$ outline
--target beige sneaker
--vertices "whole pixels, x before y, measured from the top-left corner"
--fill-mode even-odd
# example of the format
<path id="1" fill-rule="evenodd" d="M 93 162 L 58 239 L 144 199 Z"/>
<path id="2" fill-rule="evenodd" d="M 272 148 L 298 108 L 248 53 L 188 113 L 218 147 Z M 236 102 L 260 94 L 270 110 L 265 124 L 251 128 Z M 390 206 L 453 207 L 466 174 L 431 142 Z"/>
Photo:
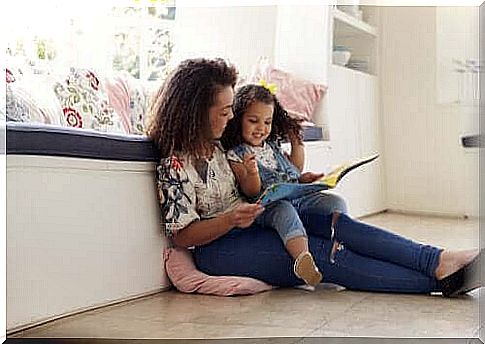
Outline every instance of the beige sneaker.
<path id="1" fill-rule="evenodd" d="M 322 279 L 322 275 L 315 264 L 314 260 L 312 256 L 309 252 L 302 252 L 295 261 L 294 268 L 294 272 L 297 277 L 302 279 L 310 286 L 314 287 L 320 283 Z"/>

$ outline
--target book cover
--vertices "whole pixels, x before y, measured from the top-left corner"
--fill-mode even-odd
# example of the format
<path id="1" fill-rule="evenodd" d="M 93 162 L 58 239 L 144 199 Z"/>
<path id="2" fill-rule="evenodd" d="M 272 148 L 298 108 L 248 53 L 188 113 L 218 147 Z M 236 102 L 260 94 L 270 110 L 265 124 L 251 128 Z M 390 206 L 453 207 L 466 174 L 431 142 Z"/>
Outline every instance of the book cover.
<path id="1" fill-rule="evenodd" d="M 306 195 L 325 190 L 335 188 L 340 180 L 351 171 L 363 165 L 371 162 L 378 158 L 380 154 L 373 154 L 373 155 L 348 162 L 340 165 L 326 175 L 312 183 L 303 184 L 295 183 L 277 183 L 270 186 L 262 193 L 257 202 L 262 205 L 267 205 L 275 201 L 284 199 L 289 200 L 295 199 Z"/>

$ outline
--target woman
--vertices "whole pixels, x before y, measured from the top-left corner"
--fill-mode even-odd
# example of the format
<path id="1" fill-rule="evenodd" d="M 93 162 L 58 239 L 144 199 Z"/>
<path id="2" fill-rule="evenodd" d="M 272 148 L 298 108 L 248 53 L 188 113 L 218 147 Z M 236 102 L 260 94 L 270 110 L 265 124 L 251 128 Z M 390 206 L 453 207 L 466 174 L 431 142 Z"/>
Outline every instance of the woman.
<path id="1" fill-rule="evenodd" d="M 157 179 L 164 229 L 175 245 L 186 247 L 195 246 L 194 254 L 197 267 L 209 275 L 232 275 L 253 277 L 275 286 L 294 286 L 304 283 L 293 273 L 293 262 L 275 231 L 256 226 L 252 223 L 263 210 L 260 205 L 245 203 L 239 195 L 233 174 L 218 141 L 232 116 L 233 91 L 237 78 L 236 69 L 221 59 L 193 59 L 182 62 L 172 73 L 158 92 L 151 109 L 152 119 L 147 132 L 159 149 L 162 158 L 157 170 Z M 309 212 L 300 217 L 307 231 L 309 248 L 323 276 L 323 281 L 338 284 L 353 290 L 420 293 L 442 291 L 444 295 L 457 295 L 478 287 L 477 281 L 468 279 L 466 273 L 477 255 L 475 250 L 451 251 L 417 243 L 383 230 L 352 219 L 345 214 L 345 202 L 336 195 L 328 194 L 328 207 L 316 213 Z"/>

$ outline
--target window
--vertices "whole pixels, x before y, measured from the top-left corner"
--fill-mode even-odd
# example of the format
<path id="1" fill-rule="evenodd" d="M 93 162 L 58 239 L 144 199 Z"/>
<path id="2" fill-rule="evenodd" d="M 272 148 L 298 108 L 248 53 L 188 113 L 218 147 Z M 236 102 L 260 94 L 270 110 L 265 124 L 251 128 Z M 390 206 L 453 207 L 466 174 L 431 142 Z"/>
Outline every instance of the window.
<path id="1" fill-rule="evenodd" d="M 174 46 L 172 32 L 175 16 L 175 5 L 151 7 L 114 7 L 110 6 L 93 10 L 90 6 L 76 7 L 60 3 L 51 7 L 46 6 L 28 10 L 30 14 L 24 13 L 20 7 L 16 9 L 22 16 L 11 14 L 12 18 L 25 18 L 22 22 L 12 20 L 7 24 L 12 30 L 7 40 L 7 56 L 30 65 L 36 74 L 51 73 L 57 69 L 68 68 L 72 66 L 94 68 L 100 72 L 125 71 L 144 82 L 159 84 L 168 74 L 168 68 Z"/>
<path id="2" fill-rule="evenodd" d="M 127 71 L 136 78 L 148 81 L 157 81 L 165 79 L 168 73 L 168 66 L 172 53 L 174 44 L 171 35 L 175 14 L 175 7 L 162 7 L 134 8 L 113 8 L 114 40 L 113 69 Z"/>

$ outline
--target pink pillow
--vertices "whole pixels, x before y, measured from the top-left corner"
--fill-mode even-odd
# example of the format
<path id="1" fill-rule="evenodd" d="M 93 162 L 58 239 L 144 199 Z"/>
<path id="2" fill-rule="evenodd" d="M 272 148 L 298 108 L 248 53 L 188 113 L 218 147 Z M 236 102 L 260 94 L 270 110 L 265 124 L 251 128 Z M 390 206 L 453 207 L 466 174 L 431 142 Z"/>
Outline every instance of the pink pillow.
<path id="1" fill-rule="evenodd" d="M 267 83 L 271 83 L 276 84 L 277 88 L 276 95 L 281 104 L 289 114 L 296 118 L 303 120 L 307 124 L 312 124 L 312 117 L 316 106 L 327 91 L 327 86 L 320 84 L 316 84 L 306 80 L 297 77 L 284 71 L 277 69 L 270 65 L 267 59 L 261 58 L 255 68 L 251 76 L 247 82 L 252 83 L 258 83 L 262 79 Z"/>
<path id="2" fill-rule="evenodd" d="M 132 133 L 131 122 L 130 124 L 129 115 L 130 102 L 129 91 L 129 87 L 126 82 L 124 78 L 119 75 L 115 75 L 106 78 L 105 83 L 106 93 L 107 93 L 110 105 L 112 106 L 119 115 L 125 131 L 127 133 Z"/>
<path id="3" fill-rule="evenodd" d="M 227 276 L 210 276 L 198 270 L 195 266 L 191 252 L 185 248 L 167 248 L 164 252 L 164 258 L 166 271 L 169 278 L 175 287 L 180 291 L 186 293 L 193 293 L 208 294 L 222 296 L 253 294 L 273 289 L 273 287 L 261 281 L 249 277 Z"/>

